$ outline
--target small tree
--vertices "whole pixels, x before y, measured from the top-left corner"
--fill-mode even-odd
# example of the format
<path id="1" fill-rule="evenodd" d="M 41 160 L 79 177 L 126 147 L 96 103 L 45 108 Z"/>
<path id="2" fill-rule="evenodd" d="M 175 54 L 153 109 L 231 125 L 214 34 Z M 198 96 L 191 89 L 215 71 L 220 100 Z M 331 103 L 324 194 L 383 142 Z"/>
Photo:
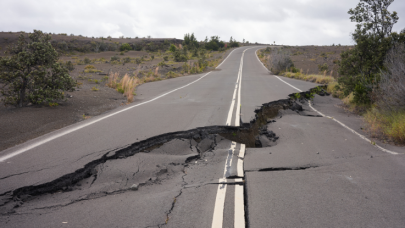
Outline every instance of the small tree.
<path id="1" fill-rule="evenodd" d="M 371 85 L 375 84 L 379 80 L 378 75 L 381 70 L 384 70 L 384 61 L 386 54 L 391 47 L 393 43 L 404 39 L 403 35 L 391 31 L 394 25 L 398 20 L 397 12 L 389 13 L 388 8 L 394 0 L 361 0 L 355 9 L 351 9 L 347 12 L 352 16 L 350 18 L 352 22 L 357 22 L 356 29 L 352 36 L 353 40 L 356 42 L 356 46 L 350 50 L 342 52 L 339 64 L 339 74 L 344 75 L 338 80 L 343 89 L 344 94 L 347 95 L 352 92 L 354 93 L 354 100 L 358 103 L 370 103 L 370 92 L 373 90 Z"/>
<path id="2" fill-rule="evenodd" d="M 0 85 L 2 85 L 0 92 L 2 96 L 1 101 L 6 105 L 12 105 L 21 107 L 30 102 L 34 104 L 38 104 L 63 99 L 64 95 L 63 91 L 68 91 L 72 90 L 76 84 L 68 74 L 68 70 L 63 63 L 58 63 L 58 54 L 52 46 L 50 42 L 51 38 L 50 34 L 45 34 L 40 31 L 35 30 L 28 36 L 29 42 L 22 33 L 19 37 L 17 44 L 10 46 L 5 53 L 10 55 L 0 59 Z"/>

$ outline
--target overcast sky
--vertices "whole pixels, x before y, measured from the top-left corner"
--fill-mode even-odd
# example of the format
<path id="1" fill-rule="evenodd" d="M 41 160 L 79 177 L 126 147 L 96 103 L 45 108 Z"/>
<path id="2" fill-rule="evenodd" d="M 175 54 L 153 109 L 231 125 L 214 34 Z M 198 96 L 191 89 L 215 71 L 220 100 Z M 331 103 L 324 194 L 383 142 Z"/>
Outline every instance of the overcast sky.
<path id="1" fill-rule="evenodd" d="M 29 32 L 36 28 L 45 32 L 72 34 L 88 36 L 108 36 L 117 37 L 122 35 L 126 37 L 143 37 L 150 36 L 156 38 L 178 38 L 182 39 L 185 33 L 194 33 L 198 40 L 202 40 L 207 36 L 219 35 L 222 40 L 228 40 L 231 36 L 239 41 L 246 40 L 251 42 L 285 44 L 292 45 L 310 45 L 353 44 L 350 34 L 355 28 L 355 23 L 350 21 L 347 11 L 351 8 L 355 8 L 359 0 L 252 0 L 246 1 L 234 0 L 230 1 L 210 0 L 130 0 L 126 1 L 118 0 L 52 0 L 0 0 L 0 31 L 24 31 Z M 394 29 L 395 32 L 405 28 L 405 0 L 396 0 L 389 8 L 390 11 L 397 11 L 400 18 Z"/>

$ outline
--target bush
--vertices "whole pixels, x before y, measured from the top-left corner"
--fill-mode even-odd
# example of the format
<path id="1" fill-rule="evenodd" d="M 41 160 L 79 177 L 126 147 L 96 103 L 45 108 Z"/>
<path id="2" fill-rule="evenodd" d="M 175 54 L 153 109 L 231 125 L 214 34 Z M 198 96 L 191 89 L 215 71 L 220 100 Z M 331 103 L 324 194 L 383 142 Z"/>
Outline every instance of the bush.
<path id="1" fill-rule="evenodd" d="M 224 42 L 219 40 L 220 39 L 219 36 L 212 36 L 210 41 L 205 44 L 205 48 L 208 50 L 218 51 L 219 49 L 224 47 L 225 46 Z"/>
<path id="2" fill-rule="evenodd" d="M 385 60 L 384 65 L 387 70 L 382 72 L 381 71 L 380 81 L 379 85 L 374 88 L 375 99 L 379 107 L 383 109 L 387 109 L 397 111 L 405 108 L 405 44 L 395 44 L 394 47 L 388 53 Z"/>
<path id="3" fill-rule="evenodd" d="M 112 56 L 110 59 L 110 61 L 120 61 L 120 57 L 116 56 Z"/>
<path id="4" fill-rule="evenodd" d="M 186 55 L 185 56 L 183 52 L 182 54 L 179 50 L 177 50 L 173 53 L 174 61 L 179 62 L 184 62 L 188 60 L 186 59 L 188 59 Z"/>
<path id="5" fill-rule="evenodd" d="M 290 57 L 290 52 L 286 50 L 279 49 L 277 50 L 273 50 L 270 55 L 270 64 L 272 73 L 277 74 L 279 74 L 286 70 L 292 68 L 290 67 L 294 67 L 294 65 Z"/>
<path id="6" fill-rule="evenodd" d="M 163 57 L 164 61 L 168 61 L 168 56 L 165 56 Z"/>
<path id="7" fill-rule="evenodd" d="M 298 73 L 301 71 L 299 69 L 293 66 L 293 67 L 290 68 L 290 71 L 293 73 Z"/>
<path id="8" fill-rule="evenodd" d="M 64 91 L 72 91 L 76 85 L 73 79 L 69 76 L 68 71 L 64 64 L 58 62 L 58 54 L 51 44 L 51 35 L 46 35 L 41 31 L 33 30 L 35 31 L 28 35 L 29 40 L 27 41 L 25 36 L 21 34 L 18 39 L 17 43 L 9 47 L 7 52 L 11 57 L 0 57 L 0 82 L 3 86 L 0 91 L 3 97 L 1 100 L 5 105 L 12 105 L 20 107 L 24 106 L 29 102 L 36 104 L 47 103 L 64 98 Z"/>
<path id="9" fill-rule="evenodd" d="M 199 46 L 199 44 L 195 36 L 194 37 L 194 33 L 190 34 L 192 35 L 188 34 L 185 34 L 184 37 L 183 45 L 188 48 L 191 49 L 197 49 Z"/>
<path id="10" fill-rule="evenodd" d="M 122 44 L 120 47 L 120 51 L 127 51 L 132 50 L 132 46 L 131 48 L 130 44 L 126 43 Z"/>
<path id="11" fill-rule="evenodd" d="M 171 44 L 169 48 L 169 51 L 173 53 L 175 52 L 177 48 L 176 47 L 174 44 Z"/>
<path id="12" fill-rule="evenodd" d="M 239 47 L 239 43 L 231 37 L 230 39 L 229 46 L 231 48 L 235 47 Z"/>
<path id="13" fill-rule="evenodd" d="M 65 64 L 66 69 L 68 69 L 68 71 L 73 71 L 75 69 L 74 64 L 70 61 L 66 61 Z"/>
<path id="14" fill-rule="evenodd" d="M 320 72 L 328 71 L 329 67 L 327 63 L 323 63 L 325 64 L 320 64 L 319 63 L 318 68 Z"/>
<path id="15" fill-rule="evenodd" d="M 123 57 L 123 62 L 126 63 L 130 63 L 131 62 L 131 58 L 129 57 L 125 57 L 124 59 Z"/>
<path id="16" fill-rule="evenodd" d="M 91 62 L 91 60 L 87 57 L 85 57 L 84 60 L 84 64 L 90 64 Z"/>
<path id="17" fill-rule="evenodd" d="M 158 66 L 167 66 L 165 62 L 163 61 L 162 61 L 158 63 Z"/>

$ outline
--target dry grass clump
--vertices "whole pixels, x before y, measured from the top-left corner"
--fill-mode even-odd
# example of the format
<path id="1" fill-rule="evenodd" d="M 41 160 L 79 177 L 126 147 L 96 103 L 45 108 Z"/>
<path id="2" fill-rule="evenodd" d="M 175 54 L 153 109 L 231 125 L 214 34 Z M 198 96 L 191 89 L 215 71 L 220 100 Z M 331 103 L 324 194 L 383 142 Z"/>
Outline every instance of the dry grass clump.
<path id="1" fill-rule="evenodd" d="M 134 92 L 135 87 L 139 84 L 139 79 L 135 77 L 130 78 L 128 74 L 125 74 L 123 78 L 121 79 L 120 84 L 123 91 L 123 94 L 127 97 L 127 101 L 130 102 L 134 101 L 133 100 Z"/>
<path id="2" fill-rule="evenodd" d="M 338 98 L 342 98 L 343 96 L 343 92 L 339 89 L 338 82 L 334 81 L 329 83 L 328 82 L 327 88 L 327 92 L 331 94 L 332 94 L 333 97 Z"/>
<path id="3" fill-rule="evenodd" d="M 154 76 L 157 76 L 155 77 L 159 76 L 158 71 L 159 71 L 159 67 L 156 67 L 154 74 Z"/>
<path id="4" fill-rule="evenodd" d="M 293 78 L 307 81 L 314 82 L 320 84 L 328 84 L 336 81 L 335 80 L 333 77 L 324 75 L 315 75 L 313 74 L 309 75 L 301 73 L 302 71 L 301 69 L 301 72 L 295 73 L 287 72 L 282 75 L 286 77 Z"/>
<path id="5" fill-rule="evenodd" d="M 127 98 L 128 103 L 133 101 L 134 91 L 136 86 L 140 84 L 140 80 L 136 77 L 131 77 L 127 74 L 125 74 L 119 81 L 119 74 L 117 73 L 110 73 L 107 84 L 106 85 L 111 88 L 115 89 L 119 92 L 124 94 Z"/>
<path id="6" fill-rule="evenodd" d="M 167 78 L 175 78 L 179 76 L 180 76 L 180 75 L 172 71 L 168 71 L 170 72 L 166 73 Z"/>
<path id="7" fill-rule="evenodd" d="M 365 120 L 369 124 L 368 130 L 373 137 L 379 137 L 388 138 L 393 141 L 400 144 L 405 144 L 405 110 L 392 111 L 382 110 L 375 108 L 370 109 L 364 116 Z"/>
<path id="8" fill-rule="evenodd" d="M 110 73 L 109 78 L 108 76 L 108 81 L 106 85 L 111 88 L 116 89 L 118 85 L 118 81 L 119 73 Z"/>
<path id="9" fill-rule="evenodd" d="M 97 70 L 93 65 L 87 65 L 85 68 L 84 72 L 87 73 L 93 73 L 102 72 L 101 70 Z"/>

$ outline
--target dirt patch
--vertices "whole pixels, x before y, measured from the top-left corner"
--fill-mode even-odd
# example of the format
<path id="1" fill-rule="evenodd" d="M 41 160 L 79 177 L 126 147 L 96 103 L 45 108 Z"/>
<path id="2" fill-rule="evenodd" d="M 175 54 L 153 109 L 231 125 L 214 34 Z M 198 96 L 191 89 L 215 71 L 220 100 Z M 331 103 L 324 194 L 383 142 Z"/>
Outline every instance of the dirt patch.
<path id="1" fill-rule="evenodd" d="M 340 59 L 340 54 L 344 51 L 349 50 L 352 46 L 303 46 L 289 47 L 285 47 L 291 51 L 291 59 L 293 62 L 295 67 L 303 71 L 304 74 L 324 74 L 324 71 L 320 71 L 317 66 L 327 64 L 327 70 L 326 75 L 330 75 L 334 77 L 338 77 L 338 62 L 341 58 Z"/>
<path id="2" fill-rule="evenodd" d="M 105 112 L 127 104 L 126 98 L 120 93 L 113 89 L 106 86 L 108 72 L 119 72 L 121 76 L 127 73 L 131 76 L 138 71 L 138 77 L 142 79 L 150 71 L 155 72 L 158 63 L 163 60 L 164 54 L 158 56 L 154 53 L 143 51 L 130 51 L 121 56 L 119 52 L 113 51 L 109 51 L 98 53 L 90 53 L 67 56 L 63 56 L 59 59 L 64 62 L 69 61 L 83 60 L 87 58 L 91 60 L 94 67 L 101 72 L 95 73 L 84 73 L 85 67 L 89 64 L 76 65 L 74 70 L 70 72 L 71 77 L 81 84 L 74 92 L 67 92 L 67 100 L 59 103 L 57 107 L 41 106 L 31 106 L 22 108 L 6 107 L 2 104 L 0 104 L 0 144 L 0 151 L 22 143 L 45 134 L 103 113 Z M 172 62 L 172 63 L 158 69 L 159 81 L 168 78 L 165 74 L 169 71 L 173 71 L 177 72 L 179 76 L 188 75 L 188 73 L 181 74 L 183 62 Z M 145 60 L 140 64 L 133 63 L 117 64 L 112 64 L 110 60 L 112 56 L 136 58 L 144 57 Z M 233 50 L 229 50 L 225 52 L 211 52 L 209 60 L 216 60 L 220 62 Z M 94 61 L 102 58 L 107 59 L 104 61 Z M 208 67 L 206 71 L 213 69 L 213 67 Z M 156 56 L 152 61 L 151 57 L 152 55 Z M 189 63 L 194 62 L 198 60 L 191 60 Z"/>
<path id="3" fill-rule="evenodd" d="M 99 91 L 92 91 L 90 83 L 85 85 L 73 92 L 68 92 L 68 96 L 67 101 L 61 102 L 56 107 L 42 106 L 31 106 L 22 108 L 6 107 L 0 104 L 0 151 L 53 131 L 83 120 L 100 114 L 125 104 L 126 100 L 121 94 L 112 89 L 102 86 L 100 87 Z"/>

